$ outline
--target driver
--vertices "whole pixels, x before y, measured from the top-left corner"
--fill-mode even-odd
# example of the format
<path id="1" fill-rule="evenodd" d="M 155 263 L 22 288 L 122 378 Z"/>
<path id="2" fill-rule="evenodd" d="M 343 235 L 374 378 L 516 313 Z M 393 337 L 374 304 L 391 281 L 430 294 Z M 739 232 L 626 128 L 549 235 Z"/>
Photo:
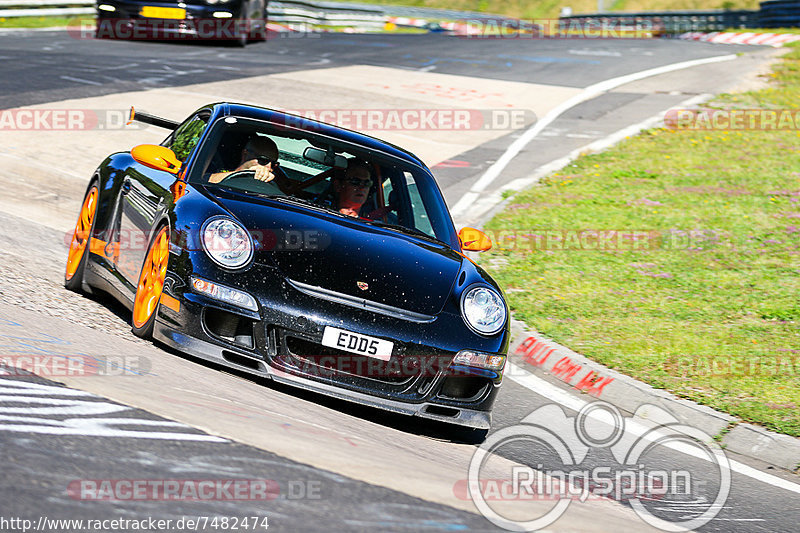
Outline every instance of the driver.
<path id="1" fill-rule="evenodd" d="M 233 172 L 248 170 L 254 171 L 254 178 L 264 182 L 270 182 L 279 175 L 276 171 L 279 165 L 278 157 L 279 153 L 277 146 L 273 140 L 268 137 L 262 136 L 253 136 L 248 141 L 244 147 L 241 154 L 241 161 L 238 167 L 231 171 L 223 171 L 211 174 L 208 179 L 209 183 L 218 183 Z M 279 178 L 276 182 L 281 188 L 283 180 Z"/>

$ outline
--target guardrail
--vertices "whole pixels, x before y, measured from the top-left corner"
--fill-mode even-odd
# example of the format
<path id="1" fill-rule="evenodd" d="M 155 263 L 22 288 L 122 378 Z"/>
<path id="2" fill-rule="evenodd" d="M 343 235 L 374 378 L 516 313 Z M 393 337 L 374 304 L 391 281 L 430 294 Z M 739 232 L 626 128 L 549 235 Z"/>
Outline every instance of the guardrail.
<path id="1" fill-rule="evenodd" d="M 95 13 L 94 3 L 77 0 L 0 0 L 0 17 L 7 18 L 14 18 L 30 16 L 66 16 L 90 14 Z M 72 6 L 61 8 L 56 6 Z"/>
<path id="2" fill-rule="evenodd" d="M 759 16 L 760 22 L 759 26 L 765 28 L 777 28 L 800 27 L 800 1 L 796 0 L 769 0 L 760 3 L 760 8 Z"/>
<path id="3" fill-rule="evenodd" d="M 72 6 L 79 5 L 81 6 L 86 5 L 94 5 L 93 3 L 89 3 L 72 0 L 0 0 L 0 7 L 16 7 L 29 6 L 36 7 L 53 6 L 68 5 Z"/>
<path id="4" fill-rule="evenodd" d="M 357 26 L 365 28 L 381 28 L 386 22 L 386 14 L 377 6 L 371 6 L 351 5 L 340 3 L 323 2 L 315 3 L 299 1 L 271 1 L 268 6 L 268 17 L 271 22 L 291 24 L 295 23 L 306 24 L 338 26 Z"/>
<path id="5" fill-rule="evenodd" d="M 781 28 L 800 27 L 800 0 L 767 0 L 760 3 L 760 10 L 711 10 L 689 11 L 621 13 L 604 13 L 573 15 L 560 18 L 565 21 L 571 20 L 616 25 L 649 24 L 653 29 L 670 34 L 679 34 L 687 32 L 712 32 L 730 29 L 767 28 Z"/>
<path id="6" fill-rule="evenodd" d="M 53 8 L 25 9 L 0 9 L 0 18 L 38 17 L 53 16 L 65 16 L 95 14 L 95 7 L 90 8 Z"/>
<path id="7" fill-rule="evenodd" d="M 581 23 L 598 23 L 612 27 L 626 26 L 650 29 L 660 33 L 676 34 L 694 31 L 719 31 L 729 28 L 748 28 L 757 26 L 756 21 L 759 12 L 748 10 L 704 10 L 700 11 L 609 13 L 603 13 L 565 16 L 560 19 L 565 22 L 573 21 Z"/>

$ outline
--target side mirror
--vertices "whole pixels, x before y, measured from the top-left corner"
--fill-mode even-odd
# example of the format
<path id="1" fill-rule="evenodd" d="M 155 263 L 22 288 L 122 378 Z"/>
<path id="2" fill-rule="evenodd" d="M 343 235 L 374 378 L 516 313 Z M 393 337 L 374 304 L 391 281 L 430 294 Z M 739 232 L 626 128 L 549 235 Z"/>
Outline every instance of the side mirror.
<path id="1" fill-rule="evenodd" d="M 168 172 L 174 174 L 178 173 L 182 164 L 177 158 L 171 149 L 159 145 L 143 144 L 133 148 L 130 152 L 134 160 L 147 167 Z"/>
<path id="2" fill-rule="evenodd" d="M 468 227 L 463 227 L 458 234 L 459 239 L 463 251 L 477 251 L 479 252 L 489 250 L 492 246 L 491 240 L 481 231 L 477 229 Z"/>

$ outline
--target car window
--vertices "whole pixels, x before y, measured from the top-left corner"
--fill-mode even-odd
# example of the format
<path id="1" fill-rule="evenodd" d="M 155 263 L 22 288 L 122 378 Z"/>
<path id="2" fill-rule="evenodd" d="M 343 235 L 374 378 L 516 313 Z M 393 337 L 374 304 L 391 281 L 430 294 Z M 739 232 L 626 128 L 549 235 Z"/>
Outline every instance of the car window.
<path id="1" fill-rule="evenodd" d="M 167 141 L 167 145 L 175 154 L 180 161 L 185 161 L 197 144 L 208 123 L 209 115 L 207 112 L 201 112 L 188 119 L 177 128 Z"/>
<path id="2" fill-rule="evenodd" d="M 411 212 L 413 217 L 413 221 L 414 227 L 427 233 L 435 234 L 429 218 L 428 211 L 426 208 L 418 186 L 413 175 L 409 172 L 404 172 L 404 176 L 409 195 Z"/>
<path id="3" fill-rule="evenodd" d="M 207 185 L 211 191 L 218 187 L 261 196 L 286 198 L 311 207 L 324 209 L 343 216 L 351 216 L 366 223 L 384 225 L 393 229 L 431 237 L 452 245 L 454 232 L 445 203 L 431 175 L 422 168 L 401 159 L 311 131 L 297 130 L 256 120 L 234 117 L 224 117 L 214 122 L 188 174 L 189 181 Z M 368 168 L 371 180 L 362 198 L 366 197 L 356 213 L 347 214 L 340 204 L 342 200 L 342 184 L 347 182 L 345 166 L 359 164 Z M 253 156 L 246 146 L 272 144 L 277 147 L 279 167 L 271 169 L 275 178 L 267 182 L 255 179 L 254 171 L 241 167 L 251 165 L 245 158 Z"/>
<path id="4" fill-rule="evenodd" d="M 286 177 L 294 183 L 300 184 L 320 174 L 333 171 L 333 167 L 304 158 L 303 154 L 307 148 L 314 148 L 308 140 L 271 135 L 270 138 L 278 145 L 281 169 Z M 318 195 L 323 194 L 329 184 L 329 179 L 323 179 L 316 183 L 304 187 L 305 195 Z"/>

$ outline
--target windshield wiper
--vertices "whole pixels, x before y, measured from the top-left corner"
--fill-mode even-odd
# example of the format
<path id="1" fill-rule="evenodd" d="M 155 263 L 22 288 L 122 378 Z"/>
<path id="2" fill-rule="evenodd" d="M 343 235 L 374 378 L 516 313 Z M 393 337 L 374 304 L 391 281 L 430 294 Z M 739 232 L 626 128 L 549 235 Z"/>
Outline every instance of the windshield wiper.
<path id="1" fill-rule="evenodd" d="M 220 183 L 209 184 L 210 185 L 223 188 L 232 191 L 260 197 L 267 199 L 302 205 L 311 208 L 328 212 L 337 212 L 327 208 L 315 202 L 294 196 L 282 194 L 270 194 L 263 192 L 247 189 L 235 187 L 231 187 Z"/>
<path id="2" fill-rule="evenodd" d="M 268 198 L 273 200 L 296 204 L 311 208 L 320 211 L 337 213 L 339 212 L 312 201 L 294 196 L 276 195 L 264 195 Z"/>
<path id="3" fill-rule="evenodd" d="M 442 244 L 447 245 L 447 243 L 420 230 L 416 228 L 409 227 L 397 224 L 390 223 L 379 220 L 371 220 L 368 222 L 374 223 L 383 227 L 388 227 L 405 233 L 409 233 L 413 235 L 425 238 Z"/>

